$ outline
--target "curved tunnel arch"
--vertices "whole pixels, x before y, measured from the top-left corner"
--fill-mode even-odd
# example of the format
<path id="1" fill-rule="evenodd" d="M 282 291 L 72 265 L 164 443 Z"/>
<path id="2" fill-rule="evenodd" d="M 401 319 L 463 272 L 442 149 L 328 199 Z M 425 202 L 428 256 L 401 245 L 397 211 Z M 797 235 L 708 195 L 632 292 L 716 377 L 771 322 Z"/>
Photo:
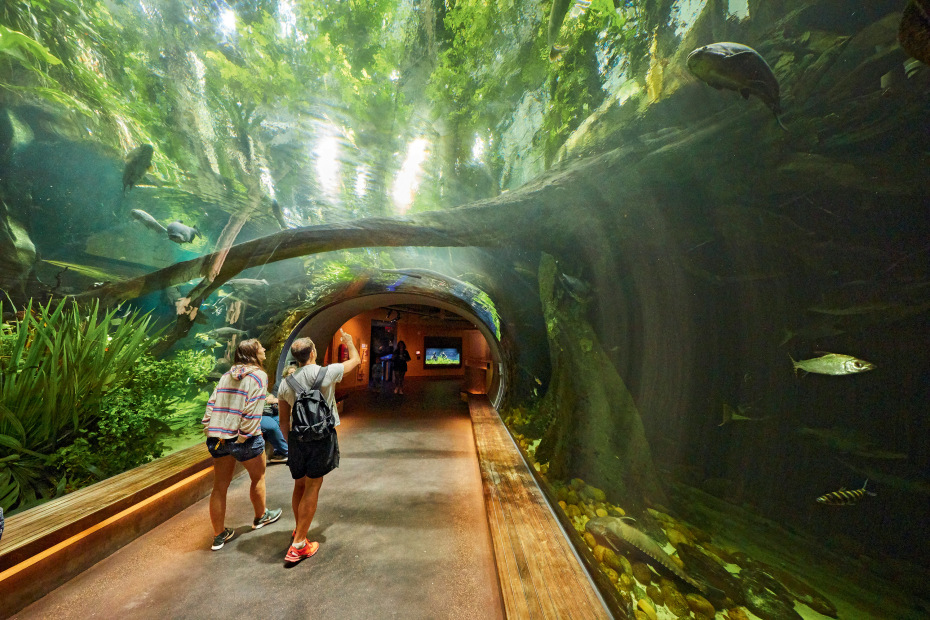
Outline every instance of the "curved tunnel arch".
<path id="1" fill-rule="evenodd" d="M 370 310 L 390 305 L 403 304 L 413 304 L 431 306 L 453 312 L 472 322 L 484 337 L 488 345 L 495 370 L 488 394 L 493 406 L 498 407 L 506 394 L 508 373 L 506 348 L 499 338 L 498 327 L 474 311 L 466 300 L 449 292 L 397 291 L 394 286 L 382 285 L 373 290 L 324 302 L 313 308 L 295 326 L 285 340 L 277 364 L 276 376 L 281 376 L 287 363 L 290 346 L 298 337 L 310 337 L 315 343 L 329 343 L 338 328 L 351 318 Z"/>

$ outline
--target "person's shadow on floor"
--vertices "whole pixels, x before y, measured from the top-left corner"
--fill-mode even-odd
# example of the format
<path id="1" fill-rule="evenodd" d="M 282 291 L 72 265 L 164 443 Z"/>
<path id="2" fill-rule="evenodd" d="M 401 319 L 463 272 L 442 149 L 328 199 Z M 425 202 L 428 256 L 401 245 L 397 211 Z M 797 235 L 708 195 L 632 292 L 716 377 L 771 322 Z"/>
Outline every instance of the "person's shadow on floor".
<path id="1" fill-rule="evenodd" d="M 249 526 L 242 528 L 237 528 L 236 539 L 242 538 L 238 541 L 237 551 L 251 555 L 259 562 L 269 564 L 281 564 L 292 541 L 291 532 L 293 528 L 280 527 L 270 530 L 271 526 L 266 526 L 260 530 L 255 531 Z M 310 529 L 308 539 L 322 544 L 326 542 L 325 531 L 331 524 L 322 524 Z"/>

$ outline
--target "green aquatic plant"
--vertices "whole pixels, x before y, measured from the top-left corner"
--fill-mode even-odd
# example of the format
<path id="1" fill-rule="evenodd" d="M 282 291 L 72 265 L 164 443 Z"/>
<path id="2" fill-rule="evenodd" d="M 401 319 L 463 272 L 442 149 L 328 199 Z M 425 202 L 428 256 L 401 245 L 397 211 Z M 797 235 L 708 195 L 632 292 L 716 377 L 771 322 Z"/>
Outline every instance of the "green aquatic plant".
<path id="1" fill-rule="evenodd" d="M 74 443 L 58 450 L 49 459 L 49 467 L 68 483 L 64 491 L 70 491 L 141 465 L 162 455 L 166 449 L 165 441 L 177 432 L 198 426 L 203 414 L 208 393 L 204 391 L 204 385 L 215 361 L 208 353 L 183 349 L 170 359 L 158 360 L 148 354 L 142 355 L 132 369 L 129 379 L 123 386 L 108 393 L 101 403 L 100 415 L 95 424 L 80 430 Z"/>
<path id="2" fill-rule="evenodd" d="M 47 468 L 49 455 L 60 447 L 73 442 L 81 430 L 89 428 L 100 418 L 102 407 L 108 396 L 125 385 L 131 376 L 133 367 L 151 346 L 150 318 L 134 312 L 117 319 L 118 308 L 104 312 L 96 302 L 88 308 L 82 308 L 72 301 L 63 300 L 45 305 L 29 303 L 20 320 L 5 324 L 0 342 L 0 506 L 7 508 L 28 505 L 40 497 L 52 495 L 64 486 Z"/>

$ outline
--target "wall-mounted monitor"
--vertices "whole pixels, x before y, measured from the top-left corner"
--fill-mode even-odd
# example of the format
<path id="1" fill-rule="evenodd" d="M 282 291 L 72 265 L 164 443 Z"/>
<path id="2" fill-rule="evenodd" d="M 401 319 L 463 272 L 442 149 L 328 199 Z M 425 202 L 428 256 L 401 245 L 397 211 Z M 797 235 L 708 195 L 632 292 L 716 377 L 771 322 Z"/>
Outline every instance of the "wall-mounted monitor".
<path id="1" fill-rule="evenodd" d="M 462 368 L 462 339 L 459 337 L 434 337 L 428 336 L 424 338 L 424 368 L 429 369 L 452 368 Z"/>

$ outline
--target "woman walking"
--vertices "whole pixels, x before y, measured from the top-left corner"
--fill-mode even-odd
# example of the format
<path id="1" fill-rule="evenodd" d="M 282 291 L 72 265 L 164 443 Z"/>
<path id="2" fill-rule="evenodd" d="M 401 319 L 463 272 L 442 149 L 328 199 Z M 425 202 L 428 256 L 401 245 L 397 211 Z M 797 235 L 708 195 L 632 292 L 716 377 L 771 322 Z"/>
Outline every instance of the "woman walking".
<path id="1" fill-rule="evenodd" d="M 405 342 L 401 340 L 398 343 L 393 355 L 394 381 L 395 379 L 394 394 L 403 394 L 403 390 L 404 378 L 407 371 L 408 362 L 412 359 L 407 349 Z"/>
<path id="2" fill-rule="evenodd" d="M 207 437 L 207 447 L 213 459 L 214 483 L 209 506 L 214 535 L 212 550 L 220 550 L 234 535 L 234 530 L 225 526 L 226 496 L 237 462 L 241 462 L 249 475 L 251 483 L 249 493 L 254 510 L 253 530 L 279 520 L 283 509 L 267 510 L 265 502 L 265 446 L 260 427 L 268 380 L 262 366 L 265 359 L 265 350 L 257 339 L 250 339 L 239 343 L 235 355 L 235 365 L 222 376 L 207 405 L 203 423 Z"/>

